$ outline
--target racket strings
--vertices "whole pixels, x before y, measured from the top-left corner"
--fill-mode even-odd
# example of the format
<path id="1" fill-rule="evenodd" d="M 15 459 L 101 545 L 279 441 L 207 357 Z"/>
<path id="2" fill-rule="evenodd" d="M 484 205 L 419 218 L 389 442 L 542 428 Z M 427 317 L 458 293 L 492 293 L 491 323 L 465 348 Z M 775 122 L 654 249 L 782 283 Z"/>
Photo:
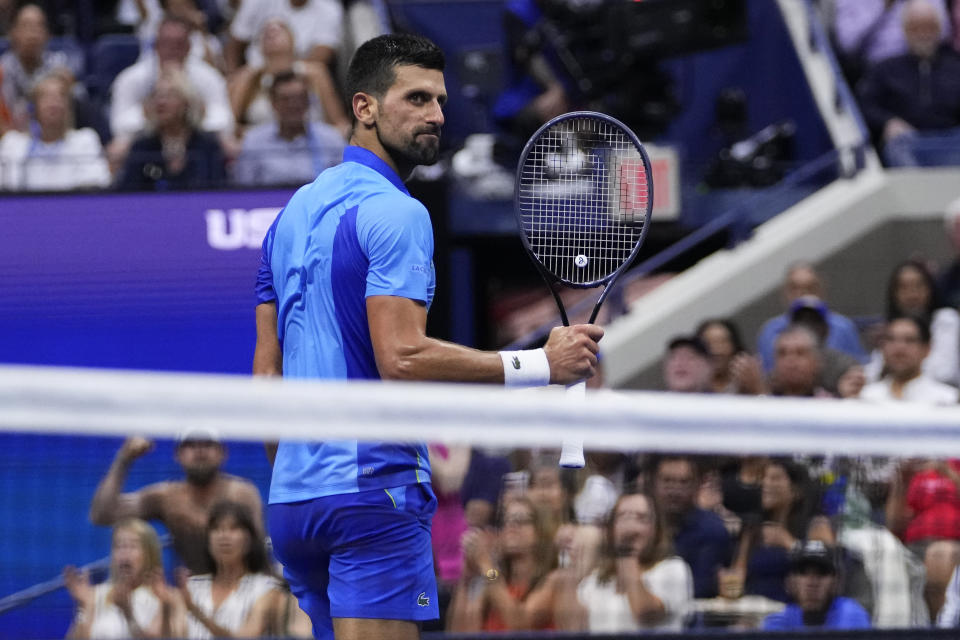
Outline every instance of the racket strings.
<path id="1" fill-rule="evenodd" d="M 574 117 L 543 131 L 525 156 L 519 172 L 518 199 L 522 227 L 533 253 L 546 269 L 565 282 L 584 285 L 599 283 L 610 276 L 630 258 L 643 233 L 650 207 L 647 168 L 633 140 L 619 126 L 598 118 Z"/>

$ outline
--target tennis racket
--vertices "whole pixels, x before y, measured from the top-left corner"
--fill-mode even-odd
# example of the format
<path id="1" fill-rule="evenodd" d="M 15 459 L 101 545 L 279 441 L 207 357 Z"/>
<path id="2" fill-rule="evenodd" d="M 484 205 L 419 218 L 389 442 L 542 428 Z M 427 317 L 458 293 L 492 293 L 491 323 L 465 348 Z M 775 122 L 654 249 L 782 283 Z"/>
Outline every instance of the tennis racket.
<path id="1" fill-rule="evenodd" d="M 653 182 L 648 156 L 637 136 L 620 121 L 601 113 L 581 111 L 560 115 L 541 126 L 525 145 L 519 161 L 515 189 L 515 210 L 524 246 L 554 297 L 564 326 L 569 326 L 568 315 L 558 291 L 560 286 L 584 289 L 603 286 L 589 319 L 592 324 L 613 284 L 635 258 L 648 232 L 653 200 Z M 564 441 L 560 461 L 561 466 L 581 467 L 585 465 L 582 439 Z M 585 394 L 585 381 L 570 386 L 571 392 Z"/>

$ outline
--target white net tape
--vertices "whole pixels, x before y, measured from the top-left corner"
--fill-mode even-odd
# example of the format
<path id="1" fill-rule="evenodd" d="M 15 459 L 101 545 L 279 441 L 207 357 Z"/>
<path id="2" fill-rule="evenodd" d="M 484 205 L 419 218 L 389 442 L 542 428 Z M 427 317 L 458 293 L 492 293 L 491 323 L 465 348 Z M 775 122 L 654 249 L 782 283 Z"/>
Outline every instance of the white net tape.
<path id="1" fill-rule="evenodd" d="M 39 433 L 138 434 L 172 438 L 185 427 L 213 427 L 229 440 L 306 439 L 423 440 L 520 447 L 557 447 L 563 438 L 587 433 L 586 449 L 632 451 L 675 451 L 740 454 L 805 453 L 814 454 L 960 457 L 960 407 L 936 408 L 904 404 L 872 404 L 851 400 L 815 400 L 604 391 L 588 392 L 587 401 L 570 397 L 560 388 L 519 391 L 487 386 L 408 383 L 295 381 L 220 376 L 10 366 L 0 368 L 0 430 Z"/>

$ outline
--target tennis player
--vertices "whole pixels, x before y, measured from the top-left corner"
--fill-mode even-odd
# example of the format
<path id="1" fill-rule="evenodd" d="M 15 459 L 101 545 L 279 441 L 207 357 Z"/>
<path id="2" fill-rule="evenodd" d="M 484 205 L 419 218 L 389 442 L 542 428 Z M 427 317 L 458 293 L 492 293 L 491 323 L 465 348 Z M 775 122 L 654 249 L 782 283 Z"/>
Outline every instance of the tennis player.
<path id="1" fill-rule="evenodd" d="M 594 375 L 601 328 L 589 324 L 553 330 L 543 349 L 511 352 L 484 352 L 426 337 L 426 316 L 434 293 L 433 236 L 426 208 L 408 194 L 403 181 L 416 165 L 437 162 L 446 91 L 443 52 L 425 37 L 385 34 L 360 46 L 348 67 L 347 88 L 352 98 L 353 132 L 342 163 L 327 170 L 293 196 L 265 237 L 258 283 L 258 330 L 269 337 L 275 303 L 277 341 L 259 339 L 254 372 L 268 373 L 282 361 L 283 376 L 305 378 L 421 380 L 505 383 L 511 385 L 567 384 Z M 429 531 L 435 507 L 426 445 L 348 441 L 280 442 L 270 488 L 269 525 L 274 548 L 303 610 L 311 616 L 317 638 L 402 640 L 419 637 L 419 622 L 439 616 Z M 283 347 L 281 356 L 269 353 L 276 343 Z"/>

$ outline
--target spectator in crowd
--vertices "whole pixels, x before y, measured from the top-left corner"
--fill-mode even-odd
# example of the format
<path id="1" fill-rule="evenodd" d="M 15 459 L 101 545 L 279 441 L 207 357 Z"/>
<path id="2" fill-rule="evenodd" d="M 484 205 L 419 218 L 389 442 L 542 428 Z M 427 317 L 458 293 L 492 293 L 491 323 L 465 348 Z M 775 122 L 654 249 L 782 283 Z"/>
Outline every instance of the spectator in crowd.
<path id="1" fill-rule="evenodd" d="M 717 393 L 731 393 L 758 394 L 764 392 L 763 375 L 758 359 L 749 354 L 740 336 L 739 330 L 732 320 L 720 318 L 703 321 L 694 335 L 708 348 L 713 364 L 712 390 Z"/>
<path id="2" fill-rule="evenodd" d="M 208 29 L 208 16 L 198 5 L 198 0 L 139 0 L 134 3 L 136 32 L 144 52 L 149 54 L 156 39 L 159 25 L 165 15 L 180 19 L 192 26 L 189 57 L 203 62 L 221 71 L 224 70 L 223 50 L 219 39 Z"/>
<path id="3" fill-rule="evenodd" d="M 774 355 L 774 345 L 777 335 L 791 323 L 790 307 L 795 300 L 806 295 L 815 296 L 821 300 L 825 300 L 825 294 L 822 280 L 811 263 L 797 262 L 788 267 L 785 275 L 782 296 L 786 312 L 765 322 L 757 337 L 757 352 L 762 362 L 764 371 L 769 373 L 773 369 Z M 862 362 L 866 358 L 856 326 L 850 319 L 828 308 L 826 312 L 826 320 L 829 328 L 824 346 L 847 353 Z"/>
<path id="4" fill-rule="evenodd" d="M 713 375 L 713 365 L 710 354 L 705 344 L 698 338 L 690 336 L 677 336 L 669 342 L 666 355 L 663 361 L 663 372 L 664 386 L 667 391 L 689 393 L 702 393 L 711 391 Z"/>
<path id="5" fill-rule="evenodd" d="M 928 352 L 921 367 L 927 376 L 944 383 L 956 385 L 960 379 L 960 313 L 954 308 L 945 305 L 941 302 L 935 280 L 929 268 L 920 260 L 908 260 L 895 267 L 888 282 L 886 314 L 888 320 L 905 315 L 914 316 L 929 327 Z M 885 360 L 881 349 L 874 352 L 866 369 L 867 380 L 878 380 L 885 370 Z"/>
<path id="6" fill-rule="evenodd" d="M 0 137 L 0 188 L 10 190 L 48 191 L 106 187 L 110 182 L 110 173 L 97 133 L 90 128 L 75 129 L 70 89 L 71 82 L 61 74 L 53 73 L 36 82 L 33 89 L 32 104 L 37 129 L 28 133 L 12 130 Z"/>
<path id="7" fill-rule="evenodd" d="M 953 260 L 941 271 L 938 281 L 938 289 L 944 306 L 956 309 L 960 307 L 960 197 L 948 203 L 944 213 L 944 222 L 946 235 L 954 250 L 955 254 Z M 955 6 L 960 7 L 960 2 Z"/>
<path id="8" fill-rule="evenodd" d="M 812 628 L 835 629 L 862 629 L 871 627 L 870 617 L 866 610 L 855 600 L 838 595 L 839 583 L 836 552 L 819 541 L 810 540 L 804 543 L 790 554 L 789 569 L 786 588 L 794 600 L 784 611 L 772 614 L 763 621 L 764 630 L 802 630 Z"/>
<path id="9" fill-rule="evenodd" d="M 801 296 L 790 305 L 790 318 L 792 324 L 805 326 L 812 330 L 817 336 L 822 365 L 817 384 L 832 395 L 839 395 L 840 381 L 847 372 L 854 368 L 860 369 L 860 363 L 850 354 L 831 348 L 825 344 L 829 330 L 827 319 L 829 311 L 821 300 L 814 296 Z"/>
<path id="10" fill-rule="evenodd" d="M 54 72 L 62 73 L 72 80 L 80 70 L 75 61 L 62 51 L 49 51 L 48 46 L 50 37 L 46 16 L 37 4 L 25 4 L 17 12 L 10 34 L 10 49 L 0 56 L 0 69 L 2 73 L 2 84 L 0 94 L 11 114 L 13 126 L 22 131 L 27 131 L 30 118 L 29 104 L 35 84 L 42 78 Z"/>
<path id="11" fill-rule="evenodd" d="M 772 395 L 798 397 L 832 397 L 830 393 L 822 387 L 821 382 L 823 367 L 823 360 L 819 337 L 806 325 L 795 324 L 787 327 L 776 338 L 773 369 L 770 375 L 769 384 Z"/>
<path id="12" fill-rule="evenodd" d="M 148 637 L 160 638 L 173 636 L 171 627 L 175 606 L 175 591 L 164 582 L 160 545 L 156 532 L 148 523 L 136 518 L 122 518 L 114 527 L 111 540 L 109 580 L 95 586 L 91 584 L 89 574 L 69 565 L 64 571 L 64 583 L 77 609 L 66 638 L 103 640 Z"/>
<path id="13" fill-rule="evenodd" d="M 931 620 L 935 622 L 944 602 L 946 590 L 954 570 L 960 560 L 960 460 L 908 460 L 902 464 L 892 480 L 886 506 L 886 523 L 889 529 L 903 540 L 907 547 L 923 560 L 926 573 L 924 596 Z"/>
<path id="14" fill-rule="evenodd" d="M 294 36 L 289 26 L 279 18 L 272 18 L 265 23 L 258 41 L 263 61 L 257 66 L 249 64 L 237 69 L 231 77 L 229 84 L 230 99 L 235 119 L 243 129 L 267 123 L 273 121 L 272 97 L 270 93 L 275 77 L 279 74 L 293 71 L 304 78 L 308 87 L 310 120 L 323 121 L 334 126 L 345 136 L 349 136 L 351 125 L 330 74 L 325 66 L 315 61 L 297 59 L 294 45 Z"/>
<path id="15" fill-rule="evenodd" d="M 908 47 L 903 28 L 904 11 L 910 0 L 835 0 L 833 29 L 840 59 L 852 86 L 861 77 L 864 71 L 888 58 L 907 53 Z M 949 32 L 945 0 L 935 0 L 931 4 L 942 18 L 941 39 L 947 39 Z"/>
<path id="16" fill-rule="evenodd" d="M 694 584 L 694 597 L 699 598 L 711 598 L 717 595 L 717 570 L 730 563 L 732 550 L 730 536 L 721 518 L 712 512 L 698 508 L 695 503 L 699 482 L 698 469 L 691 458 L 684 456 L 665 456 L 657 459 L 653 465 L 653 493 L 668 536 L 672 541 L 675 552 L 690 566 Z"/>
<path id="17" fill-rule="evenodd" d="M 925 322 L 915 316 L 895 316 L 887 324 L 882 340 L 882 355 L 886 374 L 881 380 L 865 385 L 859 395 L 860 399 L 879 402 L 890 401 L 905 401 L 936 405 L 953 405 L 958 403 L 958 391 L 955 387 L 939 382 L 924 372 L 924 364 L 929 358 L 931 335 Z"/>
<path id="18" fill-rule="evenodd" d="M 150 132 L 136 140 L 131 146 L 117 183 L 118 188 L 128 190 L 170 190 L 218 187 L 225 181 L 225 157 L 218 138 L 200 129 L 202 106 L 186 75 L 177 69 L 171 69 L 160 74 L 145 106 Z"/>
<path id="19" fill-rule="evenodd" d="M 312 121 L 308 118 L 309 96 L 306 79 L 290 71 L 275 75 L 270 91 L 272 105 L 275 115 L 274 121 L 254 127 L 244 136 L 241 152 L 234 165 L 234 183 L 247 186 L 282 185 L 301 185 L 312 181 L 321 171 L 340 162 L 345 144 L 343 137 L 336 129 L 321 122 Z"/>
<path id="20" fill-rule="evenodd" d="M 603 553 L 598 568 L 582 579 L 571 569 L 559 569 L 551 573 L 540 587 L 527 600 L 525 610 L 527 621 L 533 625 L 552 619 L 560 630 L 617 633 L 644 630 L 663 630 L 678 631 L 683 628 L 693 597 L 693 580 L 689 568 L 682 559 L 672 554 L 671 546 L 653 498 L 645 494 L 626 491 L 617 501 L 605 528 Z"/>
<path id="21" fill-rule="evenodd" d="M 947 44 L 940 42 L 945 18 L 929 0 L 909 0 L 903 10 L 903 26 L 909 52 L 884 60 L 869 70 L 859 88 L 861 106 L 867 123 L 876 137 L 882 144 L 885 161 L 890 165 L 901 166 L 952 164 L 960 162 L 955 147 L 959 133 L 949 131 L 960 124 L 960 55 Z"/>
<path id="22" fill-rule="evenodd" d="M 524 609 L 524 600 L 555 566 L 556 555 L 544 521 L 530 499 L 518 496 L 504 503 L 497 545 L 492 533 L 479 529 L 472 529 L 463 536 L 464 564 L 460 580 L 454 592 L 447 618 L 447 629 L 454 632 L 515 630 L 529 628 Z M 549 628 L 550 624 L 537 624 L 531 628 Z"/>
<path id="23" fill-rule="evenodd" d="M 200 99 L 197 112 L 199 128 L 207 132 L 216 133 L 231 152 L 234 123 L 224 78 L 219 71 L 202 61 L 189 57 L 191 25 L 179 18 L 165 17 L 158 27 L 153 54 L 145 56 L 119 74 L 111 87 L 110 125 L 114 138 L 107 150 L 116 164 L 124 158 L 134 138 L 143 131 L 148 124 L 145 103 L 154 92 L 161 76 L 177 70 L 184 74 Z"/>
<path id="24" fill-rule="evenodd" d="M 116 456 L 108 472 L 96 489 L 90 509 L 90 519 L 94 524 L 110 525 L 127 516 L 161 521 L 171 534 L 174 549 L 185 566 L 194 574 L 210 573 L 211 569 L 207 552 L 207 524 L 212 506 L 225 499 L 247 506 L 259 532 L 263 530 L 261 496 L 252 482 L 221 472 L 221 467 L 226 458 L 226 450 L 215 431 L 189 428 L 179 438 L 175 455 L 186 476 L 184 480 L 155 483 L 129 493 L 120 493 L 132 463 L 152 450 L 153 443 L 145 438 L 133 437 L 126 440 Z"/>
<path id="25" fill-rule="evenodd" d="M 785 602 L 789 599 L 784 585 L 788 567 L 788 554 L 798 540 L 805 539 L 816 503 L 806 470 L 800 465 L 786 458 L 776 458 L 770 460 L 765 467 L 761 484 L 762 522 L 746 522 L 741 534 L 741 543 L 733 567 L 744 566 L 743 589 L 732 589 L 741 593 L 758 595 Z"/>
<path id="26" fill-rule="evenodd" d="M 293 30 L 296 59 L 313 61 L 323 66 L 332 75 L 332 70 L 343 39 L 343 6 L 338 0 L 243 0 L 230 26 L 226 50 L 227 72 L 232 73 L 245 63 L 260 67 L 263 63 L 260 51 L 252 43 L 256 44 L 270 18 L 279 18 Z"/>
<path id="27" fill-rule="evenodd" d="M 260 637 L 268 630 L 261 627 L 266 620 L 253 618 L 251 614 L 257 602 L 272 600 L 281 585 L 271 573 L 263 533 L 247 505 L 223 500 L 211 508 L 206 530 L 207 542 L 204 550 L 213 569 L 209 574 L 189 576 L 189 570 L 184 568 L 178 571 L 177 578 L 182 607 L 174 631 L 175 635 L 193 640 L 198 640 L 215 637 Z"/>

